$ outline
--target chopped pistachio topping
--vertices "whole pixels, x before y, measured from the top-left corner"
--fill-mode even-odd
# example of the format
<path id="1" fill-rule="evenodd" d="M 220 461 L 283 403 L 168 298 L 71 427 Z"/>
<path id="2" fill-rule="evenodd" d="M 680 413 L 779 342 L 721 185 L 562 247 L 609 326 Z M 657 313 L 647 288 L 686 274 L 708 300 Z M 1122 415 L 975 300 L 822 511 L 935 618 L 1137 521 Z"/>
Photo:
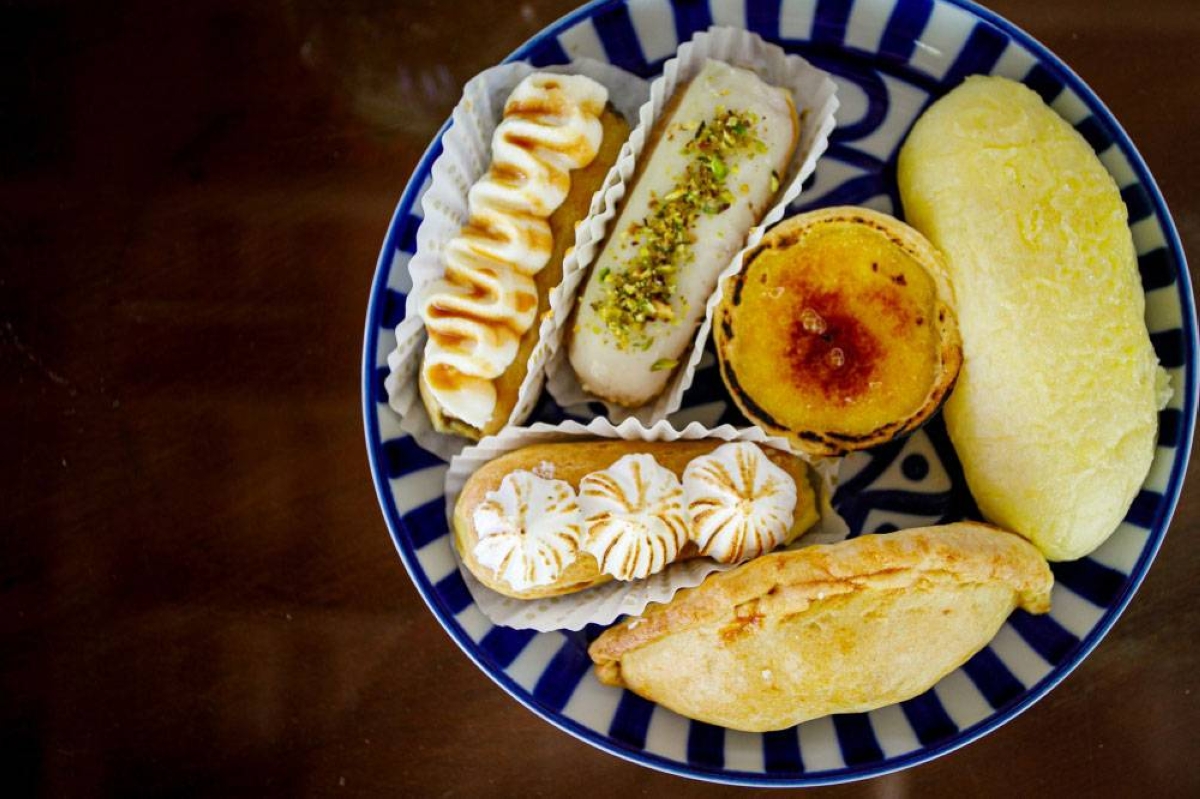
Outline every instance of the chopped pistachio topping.
<path id="1" fill-rule="evenodd" d="M 663 358 L 656 361 L 651 367 L 651 371 L 661 371 L 674 369 L 678 364 L 678 360 L 674 359 Z"/>
<path id="2" fill-rule="evenodd" d="M 690 157 L 684 173 L 676 178 L 673 188 L 663 196 L 650 198 L 651 214 L 619 234 L 638 248 L 620 271 L 602 269 L 599 278 L 604 290 L 604 296 L 592 306 L 622 349 L 633 347 L 644 350 L 649 348 L 653 338 L 645 331 L 651 321 L 678 323 L 677 311 L 672 305 L 679 268 L 693 261 L 694 225 L 700 216 L 720 214 L 732 205 L 735 196 L 726 184 L 728 176 L 737 174 L 737 164 L 730 168 L 729 161 L 735 155 L 746 154 L 751 157 L 768 149 L 754 131 L 759 117 L 751 111 L 730 110 L 718 105 L 714 117 L 697 125 L 680 125 L 681 130 L 696 130 L 681 152 Z M 673 368 L 665 359 L 654 364 L 654 370 Z"/>

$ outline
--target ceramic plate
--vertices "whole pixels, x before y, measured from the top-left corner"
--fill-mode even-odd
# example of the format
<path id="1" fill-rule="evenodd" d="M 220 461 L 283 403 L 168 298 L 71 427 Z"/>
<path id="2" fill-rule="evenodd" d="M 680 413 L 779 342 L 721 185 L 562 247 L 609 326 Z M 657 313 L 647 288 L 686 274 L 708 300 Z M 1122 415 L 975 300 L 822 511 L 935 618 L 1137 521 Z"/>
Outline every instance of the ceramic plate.
<path id="1" fill-rule="evenodd" d="M 1174 398 L 1162 413 L 1156 458 L 1142 489 L 1117 532 L 1090 557 L 1054 566 L 1053 611 L 1044 617 L 1015 612 L 989 646 L 920 697 L 868 713 L 828 717 L 769 734 L 747 734 L 691 721 L 624 691 L 599 684 L 584 650 L 600 630 L 541 634 L 493 626 L 473 605 L 452 555 L 442 494 L 445 465 L 400 433 L 384 388 L 386 361 L 410 286 L 406 269 L 421 221 L 420 204 L 445 126 L 424 154 L 400 200 L 379 259 L 367 317 L 364 348 L 363 399 L 367 446 L 382 510 L 401 558 L 433 613 L 472 660 L 517 700 L 554 725 L 606 751 L 652 768 L 701 779 L 747 785 L 802 786 L 859 779 L 919 764 L 977 739 L 1026 709 L 1070 673 L 1103 637 L 1129 602 L 1158 550 L 1181 488 L 1195 418 L 1195 311 L 1182 249 L 1161 195 L 1139 154 L 1107 109 L 1072 71 L 1035 40 L 995 14 L 962 0 L 724 0 L 610 0 L 586 6 L 560 20 L 516 50 L 510 58 L 545 66 L 585 55 L 652 77 L 680 43 L 712 24 L 743 26 L 830 71 L 839 85 L 838 127 L 812 181 L 792 211 L 851 203 L 900 214 L 894 171 L 897 150 L 919 112 L 970 74 L 1004 75 L 1028 84 L 1083 135 L 1115 178 L 1127 206 L 1146 297 L 1146 319 L 1158 357 L 1173 378 Z M 943 427 L 937 418 L 916 435 L 847 460 L 835 503 L 856 534 L 953 521 L 976 513 Z M 675 421 L 746 424 L 729 402 L 712 357 L 706 357 Z M 588 419 L 596 409 L 559 407 L 543 396 L 535 420 Z"/>

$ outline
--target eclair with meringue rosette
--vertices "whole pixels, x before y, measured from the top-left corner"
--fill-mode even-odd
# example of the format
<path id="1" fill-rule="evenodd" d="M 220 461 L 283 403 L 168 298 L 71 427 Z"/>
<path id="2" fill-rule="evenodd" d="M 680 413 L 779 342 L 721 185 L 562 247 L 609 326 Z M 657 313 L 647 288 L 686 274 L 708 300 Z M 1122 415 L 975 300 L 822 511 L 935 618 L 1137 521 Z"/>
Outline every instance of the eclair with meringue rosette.
<path id="1" fill-rule="evenodd" d="M 685 558 L 706 557 L 729 564 L 751 559 L 794 541 L 817 521 L 816 497 L 805 461 L 794 455 L 762 444 L 711 439 L 667 442 L 593 439 L 527 446 L 501 456 L 474 472 L 462 489 L 453 512 L 454 545 L 464 564 L 481 583 L 509 597 L 532 599 L 572 593 L 613 580 L 642 580 Z"/>

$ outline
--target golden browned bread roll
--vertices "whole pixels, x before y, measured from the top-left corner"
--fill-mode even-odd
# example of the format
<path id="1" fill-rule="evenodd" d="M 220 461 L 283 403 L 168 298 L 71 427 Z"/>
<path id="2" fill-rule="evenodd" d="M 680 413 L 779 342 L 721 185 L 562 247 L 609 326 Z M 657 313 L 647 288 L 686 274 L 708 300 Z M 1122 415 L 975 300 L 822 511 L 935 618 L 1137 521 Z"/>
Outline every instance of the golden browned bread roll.
<path id="1" fill-rule="evenodd" d="M 462 231 L 443 248 L 446 276 L 423 297 L 420 309 L 429 336 L 419 374 L 419 391 L 435 430 L 476 439 L 500 431 L 509 421 L 535 345 L 551 289 L 561 281 L 564 251 L 575 242 L 575 224 L 586 216 L 591 201 L 629 134 L 628 124 L 606 103 L 607 92 L 602 85 L 582 76 L 533 73 L 518 85 L 505 105 L 504 116 L 493 137 L 491 169 L 469 190 L 470 219 Z"/>
<path id="2" fill-rule="evenodd" d="M 669 442 L 591 440 L 532 445 L 507 453 L 479 469 L 467 481 L 455 505 L 452 521 L 455 547 L 466 567 L 486 586 L 511 597 L 530 599 L 576 592 L 615 578 L 629 580 L 645 577 L 684 557 L 708 556 L 721 561 L 736 562 L 792 541 L 817 521 L 816 498 L 804 460 L 772 447 L 710 439 Z"/>
<path id="3" fill-rule="evenodd" d="M 773 435 L 786 436 L 795 447 L 815 455 L 834 455 L 881 444 L 916 428 L 934 412 L 955 382 L 962 357 L 950 286 L 943 257 L 918 232 L 894 218 L 865 208 L 839 207 L 801 214 L 777 225 L 745 256 L 742 270 L 726 280 L 713 325 L 722 376 L 733 399 L 749 419 Z"/>
<path id="4" fill-rule="evenodd" d="M 1032 545 L 1018 536 L 975 522 L 859 537 L 842 543 L 769 554 L 730 571 L 711 575 L 704 583 L 607 630 L 588 649 L 602 682 L 627 688 L 686 716 L 714 724 L 747 731 L 777 730 L 826 714 L 861 712 L 915 697 L 972 656 L 991 639 L 1015 607 L 1042 614 L 1049 609 L 1053 577 L 1045 560 Z"/>
<path id="5" fill-rule="evenodd" d="M 1050 560 L 1072 560 L 1091 552 L 1113 532 L 1124 517 L 1150 469 L 1156 447 L 1157 413 L 1169 394 L 1144 321 L 1145 302 L 1126 210 L 1116 183 L 1082 136 L 1025 86 L 999 77 L 973 77 L 930 107 L 915 124 L 898 157 L 898 180 L 907 219 L 945 253 L 955 288 L 964 354 L 962 374 L 945 410 L 946 424 L 972 493 L 986 518 L 1031 539 Z"/>

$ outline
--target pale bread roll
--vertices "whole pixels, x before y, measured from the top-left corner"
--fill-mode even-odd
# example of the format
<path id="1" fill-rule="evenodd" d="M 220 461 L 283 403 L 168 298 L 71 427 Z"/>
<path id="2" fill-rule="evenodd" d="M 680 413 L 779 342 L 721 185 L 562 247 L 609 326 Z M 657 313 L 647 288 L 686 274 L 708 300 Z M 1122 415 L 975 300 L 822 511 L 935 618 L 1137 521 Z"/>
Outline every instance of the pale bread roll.
<path id="1" fill-rule="evenodd" d="M 1117 528 L 1142 484 L 1154 456 L 1158 409 L 1165 403 L 1165 383 L 1144 323 L 1144 299 L 1125 208 L 1115 183 L 1084 139 L 1028 88 L 1003 78 L 973 77 L 932 106 L 916 123 L 899 156 L 898 178 L 907 220 L 946 254 L 956 294 L 964 360 L 958 383 L 945 408 L 946 423 L 972 492 L 985 518 L 1030 538 L 1052 560 L 1072 560 L 1093 551 Z"/>
<path id="2" fill-rule="evenodd" d="M 731 571 L 711 575 L 704 583 L 607 630 L 588 648 L 602 682 L 623 687 L 690 718 L 749 732 L 783 729 L 827 714 L 862 712 L 918 696 L 985 646 L 1016 606 L 1038 614 L 1048 611 L 1053 577 L 1044 559 L 1032 545 L 1017 536 L 975 522 L 859 537 L 845 542 L 765 555 Z"/>

